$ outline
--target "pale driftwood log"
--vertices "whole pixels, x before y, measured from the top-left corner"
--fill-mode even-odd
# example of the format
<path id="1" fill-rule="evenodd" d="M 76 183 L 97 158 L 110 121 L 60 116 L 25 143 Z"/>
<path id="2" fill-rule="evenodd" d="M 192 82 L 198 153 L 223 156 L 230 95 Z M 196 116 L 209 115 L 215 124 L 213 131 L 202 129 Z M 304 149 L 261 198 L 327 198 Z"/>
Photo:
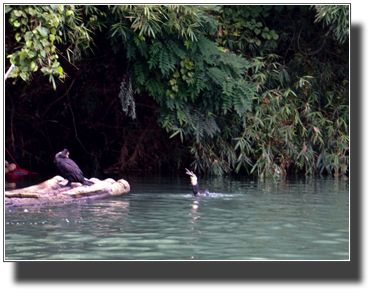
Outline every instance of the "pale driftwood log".
<path id="1" fill-rule="evenodd" d="M 116 181 L 109 178 L 102 181 L 93 177 L 89 180 L 95 184 L 90 186 L 83 185 L 80 183 L 72 183 L 70 187 L 60 187 L 68 182 L 60 176 L 55 176 L 55 177 L 36 185 L 25 188 L 7 191 L 5 193 L 5 206 L 22 206 L 31 205 L 54 204 L 68 202 L 74 202 L 94 199 L 105 198 L 113 196 L 119 196 L 123 194 L 129 193 L 130 189 L 128 182 L 123 179 Z"/>

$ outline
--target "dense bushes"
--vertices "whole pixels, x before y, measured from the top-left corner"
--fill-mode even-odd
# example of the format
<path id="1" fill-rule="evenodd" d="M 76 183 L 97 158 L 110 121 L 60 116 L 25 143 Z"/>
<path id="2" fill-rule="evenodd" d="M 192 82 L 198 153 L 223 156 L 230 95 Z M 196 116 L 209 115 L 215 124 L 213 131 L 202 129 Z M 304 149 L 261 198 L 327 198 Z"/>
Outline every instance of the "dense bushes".
<path id="1" fill-rule="evenodd" d="M 13 90 L 13 107 L 7 95 L 7 114 L 22 127 L 21 118 L 37 118 L 33 126 L 34 133 L 17 130 L 16 135 L 24 141 L 37 133 L 48 139 L 49 146 L 22 143 L 22 153 L 34 153 L 42 162 L 43 153 L 54 152 L 67 142 L 91 155 L 90 165 L 99 169 L 114 165 L 121 169 L 172 169 L 191 164 L 192 169 L 220 173 L 243 170 L 260 175 L 278 175 L 291 171 L 311 174 L 324 171 L 342 173 L 348 171 L 349 117 L 348 86 L 348 6 L 219 6 L 27 6 L 7 7 L 6 46 L 10 61 L 18 66 L 12 76 L 28 80 L 32 75 L 34 80 L 17 95 Z M 30 88 L 43 78 L 36 72 L 39 68 L 57 88 L 55 92 Z M 7 124 L 7 141 L 16 149 L 13 129 Z M 46 128 L 60 135 L 62 139 L 54 140 L 46 132 Z M 45 15 L 55 18 L 66 16 L 57 23 L 52 23 Z M 14 40 L 26 43 L 16 52 Z M 64 84 L 55 81 L 54 76 L 62 79 L 66 76 Z M 51 93 L 52 103 L 46 100 L 46 92 Z M 57 119 L 62 126 L 51 128 Z M 24 86 L 18 81 L 14 88 L 20 89 Z M 48 88 L 39 82 L 40 88 Z M 28 101 L 21 93 L 27 93 Z M 94 53 L 84 53 L 91 49 Z"/>

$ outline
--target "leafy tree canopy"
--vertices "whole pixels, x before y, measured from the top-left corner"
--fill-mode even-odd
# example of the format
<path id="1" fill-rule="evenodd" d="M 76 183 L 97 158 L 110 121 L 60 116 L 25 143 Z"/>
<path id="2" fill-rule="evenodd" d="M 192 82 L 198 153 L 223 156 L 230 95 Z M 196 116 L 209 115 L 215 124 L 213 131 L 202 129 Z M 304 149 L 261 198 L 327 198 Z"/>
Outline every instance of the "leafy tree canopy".
<path id="1" fill-rule="evenodd" d="M 86 146 L 101 156 L 109 157 L 116 139 L 122 137 L 115 164 L 124 170 L 137 165 L 136 157 L 152 155 L 141 151 L 141 143 L 148 143 L 144 128 L 138 141 L 136 131 L 131 128 L 133 123 L 139 126 L 146 114 L 141 105 L 157 108 L 155 123 L 171 135 L 163 141 L 175 145 L 175 155 L 153 154 L 160 157 L 154 168 L 168 162 L 178 167 L 190 157 L 193 169 L 219 174 L 243 170 L 263 176 L 276 176 L 291 171 L 345 173 L 348 169 L 349 118 L 348 113 L 348 27 L 349 6 L 308 6 L 259 5 L 251 6 L 122 5 L 96 6 L 52 5 L 48 6 L 6 6 L 7 33 L 12 33 L 13 42 L 8 35 L 6 47 L 7 57 L 16 67 L 10 77 L 33 83 L 32 76 L 40 70 L 58 91 L 61 84 L 54 79 L 65 80 L 79 69 L 80 65 L 86 68 L 86 72 L 99 67 L 95 61 L 90 61 L 91 67 L 84 64 L 82 57 L 91 58 L 113 54 L 122 64 L 113 69 L 111 78 L 117 75 L 117 94 L 112 93 L 110 108 L 114 99 L 119 99 L 123 119 L 118 120 L 120 126 L 126 114 L 130 116 L 128 134 L 134 134 L 132 139 L 119 128 L 105 138 L 106 149 L 102 150 L 88 137 Z M 98 115 L 106 109 L 101 99 L 87 101 L 88 119 L 94 122 L 94 110 L 98 110 Z M 127 151 L 125 144 L 130 142 L 134 144 L 133 154 Z M 82 83 L 83 90 L 90 85 Z M 115 112 L 113 118 L 119 119 Z"/>

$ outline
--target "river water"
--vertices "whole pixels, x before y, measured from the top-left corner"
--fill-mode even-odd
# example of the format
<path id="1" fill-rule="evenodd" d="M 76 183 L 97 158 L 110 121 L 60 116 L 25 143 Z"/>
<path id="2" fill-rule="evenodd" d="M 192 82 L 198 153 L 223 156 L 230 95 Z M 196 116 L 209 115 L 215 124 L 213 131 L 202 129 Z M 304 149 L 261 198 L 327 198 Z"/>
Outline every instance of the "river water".
<path id="1" fill-rule="evenodd" d="M 10 207 L 5 209 L 5 260 L 193 260 L 349 260 L 349 179 L 340 177 L 313 177 L 289 176 L 285 178 L 260 180 L 250 176 L 199 177 L 200 189 L 210 188 L 210 197 L 192 197 L 189 176 L 182 174 L 124 175 L 113 179 L 124 178 L 129 182 L 131 189 L 130 194 L 109 199 L 49 206 Z"/>

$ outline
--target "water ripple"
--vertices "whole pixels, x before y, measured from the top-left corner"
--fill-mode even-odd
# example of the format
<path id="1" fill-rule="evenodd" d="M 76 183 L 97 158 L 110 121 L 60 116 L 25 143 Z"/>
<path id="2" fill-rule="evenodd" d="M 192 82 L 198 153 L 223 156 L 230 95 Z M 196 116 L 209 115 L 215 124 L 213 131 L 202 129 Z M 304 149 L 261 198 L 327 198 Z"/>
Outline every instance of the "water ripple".
<path id="1" fill-rule="evenodd" d="M 293 178 L 258 181 L 250 177 L 208 178 L 200 180 L 200 187 L 208 187 L 213 193 L 208 197 L 193 197 L 189 189 L 189 179 L 177 176 L 165 177 L 129 177 L 132 192 L 125 196 L 111 199 L 53 206 L 28 207 L 26 212 L 22 207 L 5 210 L 5 260 L 349 260 L 349 212 L 348 183 L 333 178 Z"/>

